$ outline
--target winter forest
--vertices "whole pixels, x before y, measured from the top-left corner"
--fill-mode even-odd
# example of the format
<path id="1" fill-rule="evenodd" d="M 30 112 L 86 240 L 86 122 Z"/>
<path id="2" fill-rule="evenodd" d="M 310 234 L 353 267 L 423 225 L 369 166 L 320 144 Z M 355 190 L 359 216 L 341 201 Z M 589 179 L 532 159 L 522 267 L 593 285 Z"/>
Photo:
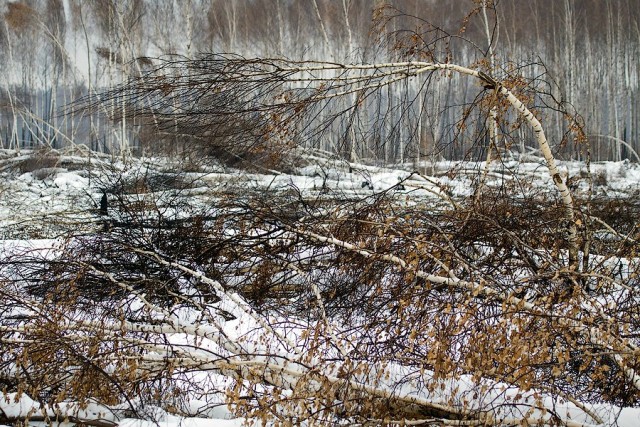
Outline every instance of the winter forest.
<path id="1" fill-rule="evenodd" d="M 0 426 L 136 427 L 275 426 L 637 426 L 640 422 L 640 100 L 640 7 L 631 0 L 0 0 Z"/>
<path id="2" fill-rule="evenodd" d="M 344 63 L 380 63 L 404 60 L 419 60 L 430 43 L 440 40 L 433 59 L 469 65 L 489 61 L 504 74 L 516 72 L 565 108 L 577 108 L 591 143 L 591 160 L 637 160 L 639 109 L 638 99 L 639 11 L 633 0 L 569 0 L 503 1 L 484 13 L 473 13 L 474 1 L 395 1 L 390 4 L 397 9 L 393 20 L 372 15 L 383 3 L 371 0 L 312 0 L 304 2 L 286 0 L 236 1 L 143 1 L 45 1 L 3 2 L 3 24 L 0 28 L 2 91 L 0 95 L 0 138 L 4 148 L 50 146 L 57 149 L 78 141 L 101 153 L 118 151 L 124 146 L 136 153 L 157 148 L 134 119 L 118 132 L 106 117 L 113 111 L 94 112 L 90 120 L 86 115 L 60 115 L 60 108 L 82 96 L 92 96 L 158 66 L 154 59 L 178 54 L 190 59 L 206 52 L 237 54 L 243 57 L 283 57 L 294 61 L 317 60 Z M 478 133 L 486 132 L 481 121 L 462 132 L 455 128 L 460 112 L 454 108 L 472 102 L 477 93 L 477 83 L 456 75 L 429 85 L 426 91 L 418 78 L 393 87 L 369 99 L 368 115 L 357 113 L 357 123 L 348 131 L 337 127 L 335 136 L 299 142 L 307 146 L 336 153 L 348 139 L 355 158 L 384 164 L 411 161 L 420 156 L 436 155 L 448 159 L 481 158 L 483 147 L 475 145 Z M 585 160 L 581 149 L 564 138 L 568 128 L 561 116 L 549 115 L 545 132 L 555 141 L 565 141 L 561 151 L 568 158 Z M 403 121 L 403 129 L 384 128 L 372 135 L 364 122 L 386 117 L 391 122 Z M 516 150 L 531 149 L 521 132 Z M 411 46 L 410 37 L 415 32 L 423 45 Z M 542 107 L 548 101 L 534 98 L 532 105 Z M 388 39 L 381 43 L 383 33 Z"/>

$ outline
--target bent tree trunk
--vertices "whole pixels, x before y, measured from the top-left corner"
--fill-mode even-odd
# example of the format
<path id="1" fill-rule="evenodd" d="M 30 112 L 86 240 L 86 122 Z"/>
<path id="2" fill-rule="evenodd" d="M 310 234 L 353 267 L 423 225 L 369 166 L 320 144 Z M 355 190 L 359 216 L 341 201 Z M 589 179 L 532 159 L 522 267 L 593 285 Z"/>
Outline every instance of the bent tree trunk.
<path id="1" fill-rule="evenodd" d="M 382 413 L 379 409 L 384 403 L 399 422 L 438 422 L 463 425 L 535 423 L 553 422 L 547 412 L 562 400 L 570 402 L 570 413 L 561 420 L 570 426 L 578 411 L 584 422 L 604 423 L 599 413 L 584 401 L 552 383 L 519 383 L 522 373 L 542 371 L 552 379 L 572 369 L 588 369 L 595 353 L 608 355 L 612 366 L 630 387 L 640 391 L 640 376 L 632 355 L 639 351 L 632 335 L 611 327 L 620 314 L 604 311 L 603 304 L 591 295 L 571 295 L 559 302 L 536 295 L 528 297 L 517 288 L 544 275 L 544 280 L 565 269 L 552 261 L 556 254 L 549 249 L 544 258 L 554 267 L 533 267 L 522 274 L 504 275 L 504 270 L 460 267 L 465 261 L 458 246 L 451 245 L 449 232 L 420 235 L 406 217 L 422 218 L 420 209 L 400 218 L 381 208 L 377 217 L 356 220 L 343 214 L 318 213 L 318 222 L 309 209 L 309 221 L 279 215 L 257 203 L 247 210 L 249 221 L 262 236 L 265 230 L 278 229 L 278 239 L 301 244 L 278 260 L 273 245 L 238 245 L 245 248 L 265 247 L 272 262 L 267 271 L 295 276 L 294 286 L 310 285 L 312 299 L 322 310 L 321 318 L 306 322 L 295 316 L 276 320 L 201 271 L 196 263 L 179 261 L 158 252 L 127 247 L 127 252 L 139 255 L 212 288 L 226 309 L 251 324 L 249 338 L 240 337 L 225 320 L 193 325 L 138 295 L 139 300 L 162 321 L 157 324 L 117 320 L 95 326 L 111 337 L 124 330 L 156 337 L 138 345 L 150 352 L 139 359 L 151 369 L 164 370 L 163 359 L 191 373 L 203 369 L 273 390 L 302 412 L 322 395 L 329 403 L 331 414 L 347 413 L 349 405 L 362 404 L 357 410 L 372 421 Z M 264 143 L 293 140 L 305 114 L 314 115 L 336 97 L 362 103 L 369 94 L 411 78 L 457 73 L 479 81 L 503 107 L 518 113 L 533 130 L 552 182 L 562 201 L 562 229 L 551 231 L 551 241 L 559 233 L 569 249 L 569 270 L 577 268 L 578 246 L 573 197 L 560 173 L 543 128 L 533 112 L 505 84 L 480 71 L 453 64 L 418 62 L 351 65 L 213 56 L 205 60 L 169 62 L 121 90 L 108 93 L 102 98 L 126 96 L 131 115 L 152 117 L 159 129 L 198 130 L 214 143 L 241 145 L 245 140 Z M 369 263 L 390 276 L 401 273 L 397 306 L 393 293 L 385 310 L 420 307 L 422 297 L 433 297 L 439 305 L 429 305 L 436 324 L 454 310 L 452 321 L 460 321 L 467 340 L 451 344 L 446 336 L 441 343 L 423 329 L 411 330 L 411 322 L 403 318 L 397 334 L 417 347 L 434 347 L 432 361 L 419 351 L 413 360 L 392 347 L 393 354 L 380 353 L 377 365 L 354 349 L 370 346 L 378 352 L 378 337 L 393 334 L 384 324 L 386 319 L 371 318 L 372 339 L 339 329 L 324 312 L 322 300 L 330 298 L 319 290 L 317 275 L 340 269 L 344 253 L 349 268 Z M 537 335 L 530 340 L 540 360 L 519 352 L 515 362 L 510 355 L 514 329 L 536 332 L 544 320 L 558 336 Z M 453 369 L 441 360 L 438 348 L 456 347 L 450 352 L 469 351 L 469 363 L 489 361 L 480 371 L 472 364 Z M 379 228 L 370 241 L 356 233 L 346 235 L 333 225 L 360 221 Z M 503 402 L 494 395 L 475 398 L 490 389 L 499 393 L 505 384 L 519 390 Z M 318 265 L 295 257 L 308 252 L 310 247 L 318 251 Z M 163 336 L 187 335 L 187 342 L 161 343 Z M 484 346 L 496 342 L 501 346 L 500 360 Z M 367 287 L 387 285 L 383 274 L 366 283 Z M 103 276 L 125 291 L 126 278 Z M 496 374 L 494 365 L 500 362 L 509 369 L 509 374 Z M 204 352 L 198 343 L 211 341 L 214 350 Z M 549 248 L 535 246 L 525 248 L 535 255 Z M 387 237 L 389 223 L 401 230 Z M 408 374 L 409 361 L 422 369 Z M 584 362 L 584 367 L 569 366 L 568 360 Z M 445 399 L 436 392 L 439 388 L 453 397 Z M 251 232 L 243 229 L 242 239 L 250 240 Z M 438 366 L 445 366 L 443 376 L 438 377 Z M 387 314 L 377 306 L 374 316 Z M 422 395 L 410 391 L 424 386 Z M 249 274 L 242 268 L 234 277 Z M 420 322 L 421 314 L 416 314 L 412 322 Z M 490 307 L 475 317 L 480 307 Z M 232 114 L 238 126 L 229 124 Z M 570 354 L 573 344 L 580 347 Z M 486 321 L 486 329 L 477 326 Z"/>
<path id="2" fill-rule="evenodd" d="M 455 73 L 472 77 L 480 81 L 485 88 L 493 89 L 496 95 L 503 98 L 528 124 L 534 132 L 550 176 L 564 207 L 562 238 L 566 241 L 569 253 L 568 262 L 569 269 L 578 269 L 578 241 L 573 199 L 565 181 L 560 173 L 542 125 L 531 110 L 504 84 L 481 71 L 450 63 L 402 62 L 352 65 L 310 61 L 300 62 L 272 59 L 246 59 L 241 57 L 212 55 L 195 60 L 166 60 L 154 70 L 102 96 L 102 101 L 126 98 L 131 102 L 128 113 L 132 116 L 152 118 L 160 129 L 166 129 L 170 123 L 183 122 L 185 127 L 231 136 L 235 132 L 234 139 L 226 144 L 237 147 L 239 140 L 246 137 L 247 122 L 257 129 L 262 140 L 275 139 L 291 148 L 291 140 L 322 131 L 326 123 L 307 122 L 300 126 L 305 129 L 306 134 L 295 136 L 306 112 L 317 119 L 319 109 L 324 109 L 332 99 L 348 97 L 355 99 L 353 109 L 358 108 L 371 93 L 418 76 L 437 77 L 436 72 Z M 342 108 L 328 121 L 346 119 L 352 127 L 353 116 L 349 116 L 351 110 Z M 228 119 L 231 115 L 238 118 L 234 129 L 229 129 Z M 491 106 L 492 121 L 496 119 L 495 112 Z M 252 145 L 257 136 L 250 137 Z"/>

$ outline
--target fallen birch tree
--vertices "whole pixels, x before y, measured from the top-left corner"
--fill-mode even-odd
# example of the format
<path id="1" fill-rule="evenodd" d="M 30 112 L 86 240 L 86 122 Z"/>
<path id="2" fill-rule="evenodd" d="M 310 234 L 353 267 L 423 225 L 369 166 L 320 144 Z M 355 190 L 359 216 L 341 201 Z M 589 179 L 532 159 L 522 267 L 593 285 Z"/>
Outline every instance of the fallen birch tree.
<path id="1" fill-rule="evenodd" d="M 636 329 L 637 291 L 600 268 L 589 273 L 606 277 L 592 293 L 584 291 L 575 272 L 556 262 L 553 255 L 517 239 L 520 232 L 511 230 L 513 246 L 503 246 L 483 230 L 484 253 L 464 252 L 477 238 L 468 241 L 449 227 L 470 222 L 464 204 L 444 217 L 406 208 L 391 196 L 328 209 L 307 206 L 308 216 L 294 218 L 289 211 L 307 202 L 275 195 L 269 204 L 233 200 L 207 222 L 184 223 L 178 239 L 202 238 L 212 257 L 198 260 L 182 249 L 168 231 L 137 234 L 135 226 L 71 240 L 39 257 L 33 252 L 13 253 L 21 262 L 4 267 L 3 312 L 0 339 L 7 351 L 2 358 L 2 375 L 13 400 L 23 395 L 41 399 L 28 416 L 87 419 L 83 406 L 100 402 L 100 419 L 115 424 L 128 417 L 145 417 L 151 404 L 182 417 L 203 414 L 217 405 L 228 404 L 238 416 L 287 423 L 498 425 L 528 424 L 561 425 L 611 425 L 634 416 L 633 402 L 638 394 Z M 523 257 L 504 261 L 501 252 L 528 252 L 539 259 L 537 271 Z M 30 296 L 23 283 L 40 282 L 39 294 Z M 200 402 L 194 413 L 191 398 Z"/>
<path id="2" fill-rule="evenodd" d="M 69 237 L 51 257 L 13 253 L 3 272 L 0 342 L 9 349 L 0 360 L 3 380 L 15 399 L 26 393 L 46 414 L 70 400 L 116 408 L 108 421 L 114 423 L 151 406 L 185 417 L 205 413 L 215 405 L 229 404 L 235 415 L 280 425 L 610 425 L 635 419 L 640 392 L 637 263 L 634 250 L 619 244 L 615 261 L 625 262 L 631 272 L 616 276 L 603 256 L 594 263 L 581 262 L 589 232 L 578 228 L 591 219 L 581 214 L 554 157 L 540 120 L 522 99 L 528 90 L 516 76 L 497 77 L 486 70 L 444 62 L 408 61 L 361 65 L 210 55 L 195 60 L 171 57 L 157 60 L 157 68 L 99 96 L 99 102 L 124 105 L 115 118 L 146 127 L 179 145 L 186 155 L 212 155 L 229 167 L 250 166 L 264 172 L 283 167 L 302 151 L 302 138 L 330 137 L 335 126 L 345 125 L 344 139 L 379 92 L 414 79 L 428 82 L 458 74 L 478 81 L 477 107 L 503 129 L 521 120 L 531 128 L 555 193 L 550 197 L 529 196 L 526 186 L 515 187 L 519 193 L 483 191 L 481 195 L 454 200 L 442 190 L 432 191 L 444 204 L 404 201 L 387 188 L 356 199 L 310 199 L 291 186 L 288 192 L 215 193 L 215 208 L 207 207 L 180 222 L 164 223 L 158 203 L 146 205 L 156 216 L 131 211 L 127 221 L 111 222 L 95 235 Z M 342 149 L 344 162 L 353 169 L 352 149 Z M 192 196 L 185 192 L 175 206 L 187 205 Z M 323 183 L 319 194 L 331 192 Z M 368 126 L 381 126 L 376 117 Z"/>

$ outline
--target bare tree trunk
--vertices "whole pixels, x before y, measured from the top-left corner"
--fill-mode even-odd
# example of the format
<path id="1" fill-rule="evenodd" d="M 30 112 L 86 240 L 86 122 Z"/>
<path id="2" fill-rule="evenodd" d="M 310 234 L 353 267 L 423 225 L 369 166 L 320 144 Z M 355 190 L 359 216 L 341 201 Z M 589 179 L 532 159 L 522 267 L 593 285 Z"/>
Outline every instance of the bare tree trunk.
<path id="1" fill-rule="evenodd" d="M 353 37 L 349 17 L 349 10 L 351 6 L 351 0 L 342 0 L 342 11 L 343 9 L 345 27 L 347 32 L 347 55 L 353 55 Z"/>
<path id="2" fill-rule="evenodd" d="M 187 58 L 192 59 L 193 55 L 192 53 L 193 37 L 193 7 L 192 0 L 185 0 L 182 5 L 184 11 L 186 22 L 187 44 L 187 50 L 186 54 Z"/>
<path id="3" fill-rule="evenodd" d="M 325 53 L 329 54 L 328 53 L 332 50 L 330 48 L 331 46 L 327 32 L 325 26 L 324 21 L 320 13 L 319 6 L 318 8 L 317 0 L 312 0 L 313 7 L 321 29 L 321 33 L 324 41 Z M 334 58 L 329 58 L 332 59 Z"/>
<path id="4" fill-rule="evenodd" d="M 492 106 L 489 112 L 489 116 L 487 119 L 487 124 L 489 135 L 489 146 L 486 147 L 487 153 L 483 171 L 478 187 L 476 190 L 476 203 L 480 199 L 485 181 L 492 161 L 492 151 L 499 155 L 497 114 L 497 110 L 495 106 Z M 493 72 L 494 64 L 494 55 L 493 48 L 494 40 L 489 27 L 489 22 L 486 9 L 488 0 L 482 0 L 482 13 L 485 32 L 487 40 L 487 48 L 489 72 Z M 497 20 L 497 14 L 495 14 L 496 18 Z"/>
<path id="5" fill-rule="evenodd" d="M 14 98 L 12 94 L 12 89 L 7 82 L 7 95 L 9 99 L 9 104 L 11 112 L 13 125 L 9 143 L 8 148 L 11 149 L 13 143 L 13 146 L 17 151 L 18 154 L 20 154 L 20 147 L 18 131 L 18 116 L 16 110 L 17 107 Z M 3 20 L 7 39 L 7 48 L 9 55 L 9 62 L 12 63 L 14 62 L 13 57 L 13 52 L 9 38 L 9 28 L 6 20 Z"/>

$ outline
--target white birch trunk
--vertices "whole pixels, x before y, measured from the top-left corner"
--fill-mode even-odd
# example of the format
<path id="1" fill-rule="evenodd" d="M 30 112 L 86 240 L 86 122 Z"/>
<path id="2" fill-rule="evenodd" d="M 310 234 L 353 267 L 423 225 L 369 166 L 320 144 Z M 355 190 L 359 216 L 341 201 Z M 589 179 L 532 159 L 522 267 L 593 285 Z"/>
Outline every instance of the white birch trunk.
<path id="1" fill-rule="evenodd" d="M 316 0 L 312 0 L 313 7 L 320 26 L 322 37 L 323 35 L 324 47 L 324 51 L 327 55 L 331 51 L 330 46 L 331 46 L 327 32 L 325 27 L 323 18 L 322 17 Z M 335 58 L 330 58 L 333 59 Z"/>
<path id="2" fill-rule="evenodd" d="M 358 92 L 364 89 L 380 89 L 411 77 L 440 70 L 466 75 L 479 79 L 486 86 L 493 87 L 497 94 L 505 98 L 518 113 L 531 127 L 536 137 L 540 151 L 545 159 L 547 168 L 553 183 L 561 198 L 564 208 L 564 226 L 566 235 L 565 239 L 569 247 L 569 269 L 578 269 L 578 241 L 573 199 L 564 179 L 562 178 L 542 125 L 532 112 L 508 89 L 491 77 L 480 71 L 453 64 L 417 62 L 396 62 L 375 64 L 349 65 L 322 64 L 297 67 L 280 67 L 281 71 L 289 71 L 301 74 L 306 74 L 313 71 L 331 70 L 343 72 L 347 70 L 359 71 L 368 70 L 378 73 L 380 80 L 361 85 L 354 84 L 351 89 L 331 93 L 314 98 L 317 101 L 340 97 Z M 389 151 L 385 149 L 385 162 Z M 298 81 L 306 81 L 302 76 Z M 392 95 L 389 88 L 388 95 Z"/>

